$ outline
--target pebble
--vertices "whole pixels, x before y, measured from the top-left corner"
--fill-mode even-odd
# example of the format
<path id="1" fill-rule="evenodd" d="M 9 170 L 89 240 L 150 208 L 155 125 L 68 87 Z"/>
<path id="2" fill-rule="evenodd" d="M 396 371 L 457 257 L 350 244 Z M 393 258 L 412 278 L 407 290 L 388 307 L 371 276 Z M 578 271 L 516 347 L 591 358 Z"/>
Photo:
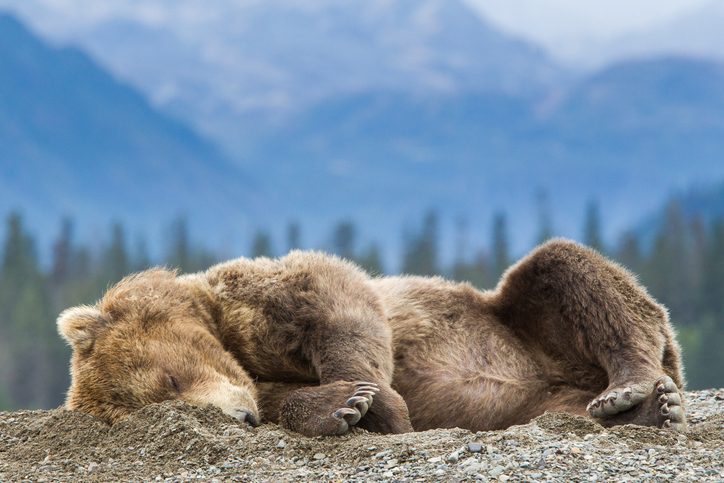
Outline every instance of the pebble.
<path id="1" fill-rule="evenodd" d="M 482 443 L 468 443 L 468 451 L 472 453 L 482 452 L 483 445 Z"/>
<path id="2" fill-rule="evenodd" d="M 470 465 L 466 467 L 464 467 L 463 472 L 467 474 L 478 473 L 481 471 L 485 470 L 486 466 L 485 464 L 481 463 L 476 463 Z"/>
<path id="3" fill-rule="evenodd" d="M 72 474 L 79 465 L 87 479 L 97 478 L 90 473 L 117 471 L 130 481 L 203 481 L 215 483 L 243 482 L 310 481 L 405 483 L 422 483 L 426 481 L 510 482 L 519 481 L 623 481 L 631 483 L 649 481 L 724 481 L 720 455 L 724 447 L 724 434 L 690 432 L 685 435 L 643 428 L 616 428 L 586 435 L 571 431 L 577 420 L 545 420 L 546 426 L 535 423 L 514 427 L 504 431 L 471 433 L 461 430 L 438 430 L 410 435 L 383 436 L 355 430 L 341 438 L 304 438 L 278 429 L 272 425 L 263 425 L 252 435 L 231 430 L 225 437 L 228 426 L 206 426 L 187 419 L 186 412 L 176 411 L 176 421 L 183 421 L 195 433 L 163 433 L 163 426 L 150 425 L 148 435 L 174 434 L 173 438 L 184 443 L 159 444 L 141 432 L 125 439 L 117 439 L 113 453 L 96 440 L 93 454 L 60 456 L 41 453 L 24 468 L 13 462 L 0 461 L 0 481 L 72 481 Z M 715 390 L 703 400 L 697 393 L 687 393 L 687 408 L 694 422 L 721 417 L 724 403 L 715 402 L 714 394 L 724 396 L 724 390 Z M 0 416 L 0 446 L 23 432 L 15 429 L 35 423 L 27 418 L 14 426 Z M 33 446 L 48 436 L 29 432 Z M 167 418 L 160 418 L 159 422 L 170 425 Z M 136 448 L 133 454 L 128 452 L 129 445 Z M 93 456 L 96 461 L 88 465 L 88 458 Z M 186 445 L 193 450 L 184 452 Z"/>

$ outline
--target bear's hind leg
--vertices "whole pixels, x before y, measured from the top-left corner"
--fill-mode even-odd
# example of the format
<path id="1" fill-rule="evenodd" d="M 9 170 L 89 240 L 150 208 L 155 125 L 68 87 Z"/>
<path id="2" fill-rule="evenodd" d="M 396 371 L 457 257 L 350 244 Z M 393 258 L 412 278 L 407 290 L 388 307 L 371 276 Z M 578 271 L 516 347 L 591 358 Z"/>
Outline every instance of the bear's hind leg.
<path id="1" fill-rule="evenodd" d="M 502 323 L 511 328 L 540 362 L 553 386 L 567 386 L 599 394 L 587 406 L 590 415 L 608 425 L 631 423 L 678 429 L 687 427 L 679 389 L 684 383 L 678 345 L 664 308 L 655 302 L 627 271 L 593 251 L 570 242 L 556 240 L 539 248 L 512 268 L 498 288 L 495 311 Z"/>

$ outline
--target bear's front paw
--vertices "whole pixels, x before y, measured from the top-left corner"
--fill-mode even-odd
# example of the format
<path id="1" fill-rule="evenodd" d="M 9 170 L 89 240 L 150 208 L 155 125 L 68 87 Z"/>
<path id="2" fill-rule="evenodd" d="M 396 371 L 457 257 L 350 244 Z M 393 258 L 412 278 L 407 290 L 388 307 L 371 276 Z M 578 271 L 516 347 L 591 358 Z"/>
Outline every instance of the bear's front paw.
<path id="1" fill-rule="evenodd" d="M 337 409 L 332 416 L 341 421 L 340 423 L 337 434 L 344 434 L 350 426 L 356 425 L 366 413 L 373 402 L 373 396 L 379 392 L 379 388 L 376 384 L 367 382 L 358 382 L 353 384 L 356 390 L 352 397 L 347 400 L 344 407 Z"/>
<path id="2" fill-rule="evenodd" d="M 380 390 L 376 383 L 336 381 L 332 383 L 319 386 L 304 387 L 290 393 L 286 398 L 281 408 L 279 420 L 280 425 L 290 430 L 298 432 L 307 436 L 338 435 L 344 434 L 352 426 L 356 425 L 368 411 L 373 402 L 373 398 Z"/>

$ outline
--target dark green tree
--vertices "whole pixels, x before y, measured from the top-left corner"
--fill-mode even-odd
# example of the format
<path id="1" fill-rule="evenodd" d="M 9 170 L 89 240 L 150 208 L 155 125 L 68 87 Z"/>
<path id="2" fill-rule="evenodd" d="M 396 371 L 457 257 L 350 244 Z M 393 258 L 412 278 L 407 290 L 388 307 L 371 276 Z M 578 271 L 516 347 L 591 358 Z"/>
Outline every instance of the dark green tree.
<path id="1" fill-rule="evenodd" d="M 73 263 L 73 248 L 72 244 L 73 230 L 73 225 L 71 219 L 67 218 L 62 220 L 61 232 L 57 240 L 53 245 L 53 258 L 50 276 L 50 281 L 53 286 L 59 286 L 68 280 L 71 275 L 71 270 Z"/>
<path id="2" fill-rule="evenodd" d="M 541 244 L 549 240 L 554 237 L 554 233 L 552 219 L 549 196 L 548 191 L 544 189 L 539 189 L 536 195 L 537 206 L 538 210 L 539 228 L 539 233 L 537 243 Z"/>
<path id="3" fill-rule="evenodd" d="M 48 407 L 60 403 L 62 395 L 59 385 L 67 382 L 67 371 L 65 376 L 57 371 L 58 366 L 65 369 L 67 362 L 59 366 L 55 356 L 62 350 L 62 344 L 56 334 L 51 299 L 46 281 L 39 268 L 32 238 L 24 229 L 21 216 L 14 212 L 9 218 L 0 271 L 0 348 L 4 359 L 0 371 L 0 382 L 11 409 Z"/>
<path id="4" fill-rule="evenodd" d="M 133 267 L 132 271 L 136 272 L 150 268 L 152 266 L 152 262 L 149 254 L 148 249 L 147 243 L 145 237 L 139 236 L 136 240 L 136 245 L 132 266 Z"/>
<path id="5" fill-rule="evenodd" d="M 641 272 L 642 257 L 640 243 L 634 232 L 630 231 L 626 231 L 621 237 L 619 244 L 619 249 L 616 255 L 617 261 L 634 273 L 637 274 Z"/>
<path id="6" fill-rule="evenodd" d="M 492 278 L 497 281 L 510 264 L 509 254 L 506 216 L 504 212 L 499 212 L 494 215 L 492 235 L 492 253 L 493 257 Z"/>
<path id="7" fill-rule="evenodd" d="M 403 273 L 429 276 L 439 274 L 440 272 L 438 261 L 438 224 L 437 213 L 433 210 L 431 210 L 425 215 L 421 232 L 417 235 L 406 234 L 402 269 Z"/>
<path id="8" fill-rule="evenodd" d="M 334 230 L 332 243 L 333 247 L 333 252 L 344 259 L 351 260 L 355 260 L 355 249 L 357 233 L 353 222 L 346 220 L 338 223 Z"/>
<path id="9" fill-rule="evenodd" d="M 275 256 L 274 255 L 271 237 L 269 233 L 264 231 L 258 230 L 255 235 L 253 240 L 252 247 L 252 258 L 263 257 L 267 257 L 271 258 Z"/>
<path id="10" fill-rule="evenodd" d="M 287 226 L 287 243 L 289 251 L 301 248 L 301 229 L 299 223 L 295 221 L 291 221 Z"/>
<path id="11" fill-rule="evenodd" d="M 705 250 L 704 261 L 702 271 L 702 282 L 700 294 L 700 298 L 701 312 L 707 313 L 715 320 L 719 322 L 719 326 L 724 333 L 724 220 L 717 220 L 712 224 L 710 240 Z"/>
<path id="12" fill-rule="evenodd" d="M 674 323 L 690 325 L 696 322 L 697 316 L 697 286 L 692 268 L 696 265 L 687 240 L 689 232 L 685 222 L 681 205 L 677 200 L 668 205 L 661 229 L 655 240 L 652 254 L 642 268 L 642 276 L 644 284 L 649 287 L 652 294 L 669 308 Z"/>
<path id="13" fill-rule="evenodd" d="M 356 261 L 358 264 L 372 276 L 384 275 L 385 272 L 379 246 L 375 243 L 371 243 L 366 251 L 361 254 Z"/>
<path id="14" fill-rule="evenodd" d="M 195 267 L 192 259 L 188 223 L 186 216 L 179 216 L 172 224 L 169 231 L 170 235 L 170 249 L 167 261 L 170 266 L 180 269 L 181 272 L 188 273 L 195 271 Z"/>
<path id="15" fill-rule="evenodd" d="M 127 253 L 125 235 L 125 231 L 120 221 L 113 224 L 111 232 L 111 241 L 105 253 L 103 265 L 104 268 L 102 278 L 103 283 L 109 285 L 115 284 L 130 272 L 129 258 Z"/>
<path id="16" fill-rule="evenodd" d="M 586 245 L 602 253 L 605 253 L 605 251 L 601 234 L 601 219 L 599 206 L 597 201 L 590 201 L 587 205 L 583 240 Z"/>

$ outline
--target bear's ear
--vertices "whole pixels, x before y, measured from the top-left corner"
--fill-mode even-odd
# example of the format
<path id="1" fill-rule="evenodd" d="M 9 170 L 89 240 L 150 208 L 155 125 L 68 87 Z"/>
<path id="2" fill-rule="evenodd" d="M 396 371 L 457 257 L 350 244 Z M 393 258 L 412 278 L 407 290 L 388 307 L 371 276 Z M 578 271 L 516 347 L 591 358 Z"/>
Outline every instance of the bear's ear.
<path id="1" fill-rule="evenodd" d="M 88 306 L 80 306 L 68 309 L 61 313 L 57 321 L 58 330 L 61 336 L 67 340 L 75 350 L 82 351 L 86 351 L 92 348 L 95 335 L 99 329 L 105 326 L 106 322 L 101 313 L 97 308 Z"/>

